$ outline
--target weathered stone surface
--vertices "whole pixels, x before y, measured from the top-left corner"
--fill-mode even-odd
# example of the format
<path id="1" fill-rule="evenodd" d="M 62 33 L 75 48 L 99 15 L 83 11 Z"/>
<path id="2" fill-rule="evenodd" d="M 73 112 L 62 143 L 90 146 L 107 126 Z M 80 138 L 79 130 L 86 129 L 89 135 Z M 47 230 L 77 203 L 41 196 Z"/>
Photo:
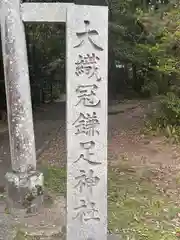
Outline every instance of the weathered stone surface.
<path id="1" fill-rule="evenodd" d="M 21 215 L 24 211 L 24 215 L 32 214 L 36 214 L 43 204 L 43 174 L 39 172 L 33 171 L 34 172 L 24 173 L 26 174 L 20 173 L 7 173 L 6 176 L 6 188 L 8 197 L 7 198 L 7 204 L 8 210 L 11 214 L 16 215 L 20 213 L 21 210 Z"/>
<path id="2" fill-rule="evenodd" d="M 81 240 L 98 240 L 107 238 L 107 72 L 108 64 L 107 60 L 108 44 L 108 9 L 105 7 L 83 6 L 70 4 L 68 8 L 67 17 L 67 80 L 68 98 L 67 107 L 68 111 L 67 116 L 67 121 L 68 169 L 67 230 L 67 239 L 72 240 L 76 239 Z M 8 100 L 8 111 L 12 166 L 14 173 L 10 173 L 6 174 L 8 198 L 7 201 L 10 213 L 17 213 L 17 208 L 26 214 L 31 213 L 36 213 L 42 204 L 43 188 L 43 179 L 42 174 L 37 175 L 36 168 L 35 149 L 30 96 L 29 77 L 27 62 L 27 57 L 24 31 L 19 4 L 19 0 L 7 0 L 1 10 L 6 14 L 2 16 L 2 30 L 3 54 L 5 67 L 6 85 Z M 46 21 L 45 17 L 41 21 Z M 3 44 L 7 38 L 6 44 Z"/>
<path id="3" fill-rule="evenodd" d="M 6 213 L 6 206 L 4 201 L 0 199 L 0 240 L 13 240 L 28 239 L 51 240 L 65 240 L 65 234 L 66 214 L 65 201 L 64 197 L 56 197 L 51 195 L 47 192 L 44 193 L 45 197 L 44 208 L 41 208 L 38 215 L 31 215 L 25 218 L 23 214 L 19 213 L 19 215 L 15 218 L 10 214 Z M 49 199 L 50 196 L 51 202 Z"/>
<path id="4" fill-rule="evenodd" d="M 36 169 L 36 161 L 35 146 L 31 104 L 30 89 L 29 75 L 27 57 L 27 51 L 26 46 L 24 25 L 21 19 L 20 6 L 20 0 L 8 0 L 1 2 L 1 12 L 0 16 L 3 57 L 5 81 L 6 89 L 7 103 L 8 117 L 9 133 L 11 156 L 11 162 L 13 171 L 18 172 L 24 172 Z"/>
<path id="5" fill-rule="evenodd" d="M 6 91 L 8 116 L 9 136 L 11 157 L 12 173 L 6 173 L 6 185 L 8 196 L 7 201 L 8 211 L 13 214 L 21 210 L 26 214 L 31 213 L 36 213 L 38 208 L 42 205 L 43 199 L 43 174 L 36 172 L 36 158 L 35 145 L 34 132 L 31 101 L 29 76 L 26 45 L 24 25 L 21 18 L 20 5 L 20 0 L 8 0 L 2 2 L 1 7 L 0 21 L 1 23 L 1 33 L 3 56 L 4 70 Z"/>
<path id="6" fill-rule="evenodd" d="M 14 238 L 16 235 L 16 230 L 13 226 L 14 220 L 11 215 L 6 213 L 6 206 L 4 201 L 0 200 L 0 240 L 14 240 Z"/>
<path id="7" fill-rule="evenodd" d="M 63 239 L 65 240 L 65 232 L 66 228 L 65 227 L 66 223 L 65 200 L 63 197 L 54 197 L 53 200 L 51 204 L 44 205 L 46 206 L 40 210 L 38 215 L 29 217 L 24 219 L 23 223 L 21 219 L 20 224 L 20 230 L 25 233 L 26 233 L 26 236 L 30 236 L 39 239 L 45 239 L 49 240 L 58 239 Z"/>
<path id="8" fill-rule="evenodd" d="M 26 3 L 23 3 L 21 6 L 21 10 L 22 18 L 24 22 L 66 22 L 66 13 L 68 8 L 71 4 L 72 3 L 53 2 L 55 3 L 47 2 L 49 3 L 37 2 L 31 2 Z"/>
<path id="9" fill-rule="evenodd" d="M 103 7 L 80 5 L 74 5 L 68 9 L 67 16 L 67 67 L 66 71 L 67 75 L 67 169 L 67 240 L 73 240 L 75 239 L 82 240 L 92 239 L 91 240 L 107 239 L 107 75 L 108 25 L 108 8 Z"/>

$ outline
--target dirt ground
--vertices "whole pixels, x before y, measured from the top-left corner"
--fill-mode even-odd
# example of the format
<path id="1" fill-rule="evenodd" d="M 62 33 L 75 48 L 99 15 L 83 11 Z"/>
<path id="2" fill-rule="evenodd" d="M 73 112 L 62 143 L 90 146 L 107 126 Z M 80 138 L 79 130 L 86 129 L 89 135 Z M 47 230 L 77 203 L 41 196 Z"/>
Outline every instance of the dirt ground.
<path id="1" fill-rule="evenodd" d="M 180 185 L 180 176 L 179 172 L 180 164 L 180 150 L 178 145 L 171 145 L 164 136 L 158 137 L 145 135 L 142 130 L 144 126 L 144 121 L 151 108 L 154 103 L 150 101 L 129 100 L 109 106 L 108 139 L 109 188 L 108 192 L 109 196 L 109 228 L 114 232 L 125 236 L 121 239 L 132 239 L 165 240 L 163 239 L 172 240 L 177 239 L 176 234 L 180 226 L 180 211 L 179 207 Z M 65 125 L 60 130 L 49 146 L 39 158 L 39 162 L 47 164 L 54 167 L 63 168 L 66 164 L 66 152 Z M 147 217 L 147 223 L 145 223 L 146 215 L 150 215 L 149 220 Z M 142 213 L 141 209 L 145 211 Z"/>
<path id="2" fill-rule="evenodd" d="M 128 100 L 118 104 L 114 104 L 109 107 L 108 126 L 108 161 L 109 165 L 117 165 L 123 159 L 127 159 L 132 166 L 136 167 L 149 166 L 155 168 L 168 169 L 172 171 L 179 169 L 180 165 L 180 151 L 179 146 L 169 144 L 164 137 L 150 136 L 143 134 L 144 121 L 152 103 L 150 100 L 138 101 L 140 100 Z M 49 146 L 40 157 L 39 161 L 45 159 L 49 161 L 49 164 L 57 164 L 61 166 L 66 164 L 66 144 L 65 125 L 64 121 L 55 139 L 51 142 Z"/>
<path id="3" fill-rule="evenodd" d="M 33 114 L 35 138 L 36 148 L 37 158 L 39 155 L 43 150 L 46 145 L 53 137 L 56 133 L 59 128 L 64 124 L 65 108 L 64 103 L 53 103 L 51 104 L 41 105 L 41 107 L 37 107 Z M 11 171 L 11 160 L 10 156 L 9 139 L 8 128 L 7 123 L 1 122 L 0 123 L 0 187 L 3 187 L 5 184 L 5 177 L 4 177 L 7 171 Z"/>
<path id="4" fill-rule="evenodd" d="M 111 165 L 117 165 L 124 160 L 129 162 L 127 163 L 135 169 L 146 168 L 152 169 L 157 175 L 155 179 L 159 181 L 159 184 L 166 185 L 166 188 L 171 188 L 178 189 L 176 184 L 180 167 L 180 149 L 178 145 L 173 145 L 169 143 L 165 137 L 161 136 L 151 136 L 144 134 L 143 135 L 144 121 L 146 118 L 147 114 L 153 103 L 149 101 L 139 101 L 139 103 L 133 103 L 131 108 L 131 101 L 125 104 L 126 106 L 130 105 L 130 107 L 126 107 L 126 110 L 116 115 L 109 116 L 109 142 L 108 151 L 109 155 L 108 162 Z"/>
<path id="5" fill-rule="evenodd" d="M 110 231 L 121 235 L 123 240 L 145 240 L 176 240 L 179 233 L 180 225 L 180 210 L 179 206 L 180 186 L 180 175 L 179 171 L 180 165 L 180 154 L 179 145 L 170 145 L 164 137 L 157 137 L 145 135 L 142 130 L 144 126 L 144 121 L 154 102 L 150 100 L 129 100 L 117 103 L 114 103 L 109 106 L 108 127 L 108 162 L 109 166 L 108 171 L 109 184 L 108 191 L 108 218 Z M 38 159 L 39 166 L 55 167 L 62 170 L 58 170 L 55 177 L 53 170 L 50 179 L 45 181 L 48 187 L 56 192 L 60 192 L 65 193 L 65 181 L 66 172 L 64 171 L 66 164 L 66 147 L 65 120 L 61 120 L 61 127 L 56 135 Z"/>
<path id="6" fill-rule="evenodd" d="M 138 169 L 146 167 L 146 168 L 150 168 L 157 174 L 156 181 L 158 178 L 161 184 L 166 184 L 166 188 L 174 184 L 173 188 L 177 188 L 176 183 L 177 174 L 178 174 L 180 166 L 180 149 L 178 145 L 170 145 L 164 137 L 154 137 L 143 134 L 142 130 L 144 126 L 144 121 L 147 114 L 153 103 L 151 100 L 144 101 L 134 100 L 128 100 L 120 103 L 113 104 L 109 107 L 108 128 L 108 164 L 112 166 L 116 166 L 123 161 L 128 161 L 128 164 L 133 168 Z M 57 135 L 50 144 L 49 146 L 38 159 L 39 162 L 48 162 L 52 166 L 62 167 L 66 165 L 66 145 L 65 124 L 65 120 Z"/>

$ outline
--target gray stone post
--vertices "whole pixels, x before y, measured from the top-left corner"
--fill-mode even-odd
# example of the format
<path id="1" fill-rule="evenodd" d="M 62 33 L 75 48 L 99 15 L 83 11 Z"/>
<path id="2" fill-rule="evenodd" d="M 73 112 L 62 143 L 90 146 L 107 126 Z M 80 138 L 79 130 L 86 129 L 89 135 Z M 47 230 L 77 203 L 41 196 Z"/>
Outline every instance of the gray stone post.
<path id="1" fill-rule="evenodd" d="M 67 62 L 66 66 L 67 84 L 67 150 L 67 240 L 107 240 L 107 95 L 108 41 L 108 8 L 105 6 L 73 5 L 68 8 L 67 16 L 66 35 L 66 58 Z"/>
<path id="2" fill-rule="evenodd" d="M 7 173 L 6 175 L 8 198 L 8 206 L 10 211 L 19 208 L 26 212 L 36 211 L 42 201 L 43 183 L 43 174 L 36 172 L 36 158 L 34 134 L 31 102 L 30 89 L 27 55 L 27 54 L 24 26 L 21 19 L 20 4 L 20 0 L 2 0 L 0 12 L 1 33 L 4 68 L 6 90 L 9 134 L 11 155 L 12 173 Z"/>

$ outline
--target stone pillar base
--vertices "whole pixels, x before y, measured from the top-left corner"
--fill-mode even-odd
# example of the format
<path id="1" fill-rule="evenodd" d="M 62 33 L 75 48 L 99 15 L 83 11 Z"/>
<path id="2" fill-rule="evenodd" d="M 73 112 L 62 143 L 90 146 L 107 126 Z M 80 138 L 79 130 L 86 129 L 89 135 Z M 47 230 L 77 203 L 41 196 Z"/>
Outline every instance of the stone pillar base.
<path id="1" fill-rule="evenodd" d="M 31 171 L 33 172 L 23 173 L 14 173 L 8 172 L 5 177 L 6 181 L 7 201 L 6 200 L 7 206 L 7 210 L 10 214 L 18 216 L 21 215 L 25 215 L 24 216 L 33 214 L 33 215 L 38 213 L 38 210 L 42 207 L 43 203 L 43 194 L 44 190 L 43 185 L 44 179 L 43 174 L 37 171 Z"/>

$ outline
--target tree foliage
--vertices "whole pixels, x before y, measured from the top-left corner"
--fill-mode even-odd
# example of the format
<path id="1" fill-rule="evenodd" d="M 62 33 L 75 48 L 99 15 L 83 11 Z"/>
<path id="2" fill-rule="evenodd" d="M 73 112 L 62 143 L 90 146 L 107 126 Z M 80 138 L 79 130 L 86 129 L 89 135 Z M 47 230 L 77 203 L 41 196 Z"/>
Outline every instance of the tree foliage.
<path id="1" fill-rule="evenodd" d="M 127 85 L 143 96 L 150 96 L 160 94 L 164 94 L 166 97 L 162 104 L 162 109 L 167 109 L 164 107 L 166 103 L 168 110 L 171 106 L 176 116 L 175 110 L 180 105 L 175 103 L 180 95 L 179 81 L 180 82 L 180 2 L 176 0 L 106 0 L 109 8 L 109 86 L 113 86 L 115 92 L 122 88 L 122 83 L 125 79 L 119 78 L 119 72 L 117 75 L 117 65 L 120 64 L 124 66 L 124 72 L 126 72 L 128 77 L 127 81 Z M 50 79 L 47 81 L 51 82 L 55 71 L 64 69 L 65 63 L 65 33 L 64 28 L 54 24 L 52 25 L 43 24 L 39 25 L 31 24 L 27 26 L 27 33 L 30 45 L 34 45 L 34 53 L 31 47 L 30 55 L 33 62 L 36 78 L 36 82 L 43 82 L 43 78 Z M 64 88 L 64 75 L 62 71 L 58 73 L 62 76 L 60 79 Z M 169 114 L 171 111 L 164 110 L 165 115 Z"/>

